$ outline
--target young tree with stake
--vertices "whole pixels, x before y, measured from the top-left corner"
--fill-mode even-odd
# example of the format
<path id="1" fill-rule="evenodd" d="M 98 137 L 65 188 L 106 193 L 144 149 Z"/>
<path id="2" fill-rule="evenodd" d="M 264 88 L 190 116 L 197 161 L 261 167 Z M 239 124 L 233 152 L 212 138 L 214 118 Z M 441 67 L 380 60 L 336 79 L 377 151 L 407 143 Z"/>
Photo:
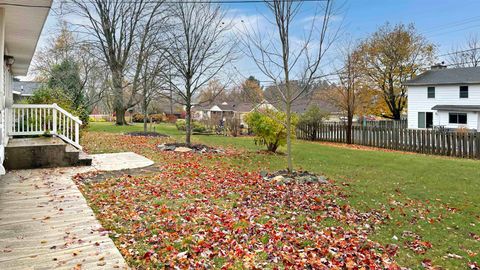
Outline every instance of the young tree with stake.
<path id="1" fill-rule="evenodd" d="M 287 163 L 289 171 L 293 171 L 292 148 L 292 105 L 311 90 L 312 84 L 320 78 L 320 65 L 323 61 L 326 52 L 331 46 L 336 36 L 336 30 L 331 36 L 329 31 L 333 14 L 333 0 L 319 1 L 314 9 L 316 12 L 309 29 L 300 46 L 294 42 L 295 37 L 291 31 L 296 20 L 302 20 L 298 16 L 305 4 L 301 1 L 279 0 L 273 0 L 264 2 L 273 18 L 268 18 L 274 28 L 274 33 L 267 37 L 264 29 L 246 29 L 242 41 L 245 53 L 251 57 L 261 72 L 271 80 L 277 92 L 277 96 L 286 115 L 285 121 L 280 120 L 287 130 Z"/>

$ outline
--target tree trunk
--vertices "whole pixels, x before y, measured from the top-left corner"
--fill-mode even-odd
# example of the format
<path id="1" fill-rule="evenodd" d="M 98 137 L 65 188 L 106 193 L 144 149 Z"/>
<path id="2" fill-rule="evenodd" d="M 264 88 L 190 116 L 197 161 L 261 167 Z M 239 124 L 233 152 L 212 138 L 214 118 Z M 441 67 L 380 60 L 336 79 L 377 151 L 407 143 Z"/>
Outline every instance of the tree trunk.
<path id="1" fill-rule="evenodd" d="M 352 131 L 353 119 L 353 115 L 352 113 L 348 113 L 347 120 L 347 126 L 346 133 L 347 144 L 352 144 Z"/>
<path id="2" fill-rule="evenodd" d="M 116 115 L 116 124 L 119 125 L 124 125 L 126 124 L 125 117 L 125 112 L 126 110 L 124 105 L 123 96 L 123 90 L 122 83 L 123 77 L 120 72 L 112 72 L 112 81 L 114 93 L 114 108 Z"/>
<path id="3" fill-rule="evenodd" d="M 187 145 L 191 145 L 191 106 L 192 105 L 188 104 L 186 106 L 186 120 L 185 118 L 186 124 L 186 136 L 185 141 Z"/>
<path id="4" fill-rule="evenodd" d="M 186 84 L 186 100 L 185 98 L 186 104 L 185 103 L 186 109 L 186 120 L 185 118 L 186 126 L 186 135 L 185 142 L 189 147 L 191 144 L 191 135 L 192 131 L 191 124 L 191 111 L 192 103 L 191 105 L 192 99 L 192 94 L 191 89 L 192 85 L 191 82 L 192 78 L 188 76 Z"/>
<path id="5" fill-rule="evenodd" d="M 143 105 L 142 103 L 143 111 L 143 127 L 145 134 L 147 131 L 148 113 L 148 105 L 147 101 L 146 94 L 144 91 L 143 100 Z"/>
<path id="6" fill-rule="evenodd" d="M 393 113 L 393 120 L 400 120 L 401 118 L 401 111 L 397 108 L 396 107 Z"/>
<path id="7" fill-rule="evenodd" d="M 119 125 L 126 125 L 125 114 L 126 110 L 123 108 L 117 108 L 119 107 L 115 108 L 116 118 L 116 124 Z"/>
<path id="8" fill-rule="evenodd" d="M 143 128 L 145 133 L 147 132 L 148 116 L 146 111 L 145 111 L 143 119 Z"/>
<path id="9" fill-rule="evenodd" d="M 286 115 L 287 139 L 287 163 L 288 171 L 291 172 L 293 171 L 293 166 L 291 146 L 292 141 L 291 136 L 291 102 L 287 102 L 286 111 Z"/>

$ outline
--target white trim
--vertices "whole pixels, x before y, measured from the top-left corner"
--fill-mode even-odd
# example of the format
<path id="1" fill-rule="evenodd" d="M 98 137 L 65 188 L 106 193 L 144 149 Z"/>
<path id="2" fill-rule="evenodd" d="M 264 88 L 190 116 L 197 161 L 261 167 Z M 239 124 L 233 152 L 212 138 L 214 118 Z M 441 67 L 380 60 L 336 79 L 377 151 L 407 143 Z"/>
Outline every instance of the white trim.
<path id="1" fill-rule="evenodd" d="M 79 118 L 74 116 L 56 104 L 14 104 L 9 112 L 10 130 L 8 130 L 8 136 L 42 135 L 48 133 L 49 133 L 62 139 L 68 143 L 79 149 L 82 149 L 79 142 L 80 125 L 83 123 Z"/>
<path id="2" fill-rule="evenodd" d="M 54 108 L 54 105 L 52 104 L 13 104 L 13 108 Z"/>
<path id="3" fill-rule="evenodd" d="M 70 118 L 71 118 L 76 122 L 81 125 L 82 125 L 82 122 L 78 117 L 74 116 L 62 108 L 60 107 L 55 103 L 54 102 L 53 107 L 64 114 Z"/>

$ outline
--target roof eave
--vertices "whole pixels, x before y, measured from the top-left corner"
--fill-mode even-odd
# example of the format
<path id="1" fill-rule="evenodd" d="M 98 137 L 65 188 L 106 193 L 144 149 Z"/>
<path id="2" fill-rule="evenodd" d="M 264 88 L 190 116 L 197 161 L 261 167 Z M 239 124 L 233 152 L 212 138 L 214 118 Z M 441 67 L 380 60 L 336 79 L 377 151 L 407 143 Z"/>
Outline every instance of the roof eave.
<path id="1" fill-rule="evenodd" d="M 24 0 L 16 2 L 25 5 L 25 7 L 15 7 L 11 6 L 8 0 L 0 1 L 0 7 L 5 8 L 5 15 L 6 19 L 5 24 L 5 42 L 7 53 L 15 58 L 15 62 L 12 68 L 13 75 L 19 76 L 23 76 L 27 75 L 30 66 L 43 29 L 52 6 L 52 0 Z M 18 20 L 18 18 L 22 18 L 22 20 Z"/>
<path id="2" fill-rule="evenodd" d="M 455 82 L 437 83 L 404 83 L 405 86 L 424 86 L 441 85 L 467 85 L 480 84 L 480 81 L 476 82 Z"/>

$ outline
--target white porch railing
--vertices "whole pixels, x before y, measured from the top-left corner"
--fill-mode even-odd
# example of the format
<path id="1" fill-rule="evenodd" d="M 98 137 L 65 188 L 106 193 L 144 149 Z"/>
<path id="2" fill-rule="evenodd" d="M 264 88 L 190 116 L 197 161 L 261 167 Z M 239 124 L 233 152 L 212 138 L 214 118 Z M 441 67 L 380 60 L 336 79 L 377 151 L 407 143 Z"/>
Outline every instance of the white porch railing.
<path id="1" fill-rule="evenodd" d="M 82 122 L 79 118 L 74 116 L 60 107 L 56 104 L 13 104 L 11 110 L 11 123 L 9 133 L 10 136 L 41 135 L 46 134 L 55 135 L 79 149 L 81 149 L 79 142 L 79 138 L 80 126 Z"/>

